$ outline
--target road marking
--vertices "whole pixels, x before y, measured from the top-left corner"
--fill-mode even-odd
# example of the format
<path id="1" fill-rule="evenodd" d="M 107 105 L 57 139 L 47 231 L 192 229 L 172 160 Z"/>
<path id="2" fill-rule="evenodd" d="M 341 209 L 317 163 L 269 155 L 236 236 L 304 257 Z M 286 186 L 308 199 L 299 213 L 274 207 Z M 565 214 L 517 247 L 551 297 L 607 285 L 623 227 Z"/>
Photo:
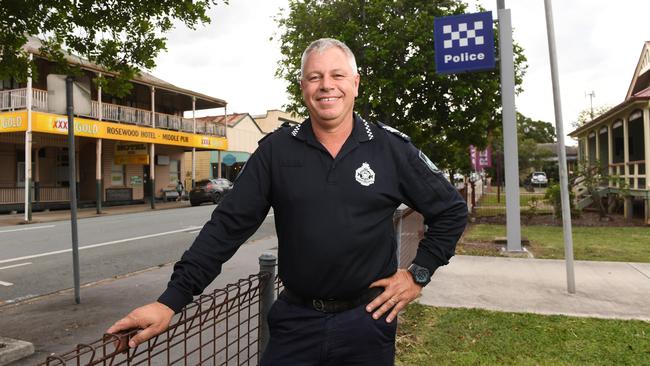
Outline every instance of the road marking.
<path id="1" fill-rule="evenodd" d="M 194 230 L 200 226 L 193 226 L 188 228 L 153 234 L 147 235 L 123 239 L 79 247 L 79 250 L 91 249 L 94 248 L 122 243 L 132 241 L 162 236 L 170 234 Z M 32 255 L 14 258 L 4 260 L 0 260 L 0 264 L 30 259 L 65 253 L 73 251 L 71 249 L 60 250 Z"/>
<path id="2" fill-rule="evenodd" d="M 196 231 L 191 231 L 188 233 L 195 234 L 193 233 L 198 233 L 202 230 L 194 230 Z"/>
<path id="3" fill-rule="evenodd" d="M 47 228 L 51 228 L 57 226 L 55 225 L 47 225 L 45 226 L 31 227 L 27 227 L 18 229 L 14 229 L 4 230 L 0 231 L 0 233 L 4 233 L 21 231 L 34 230 Z"/>
<path id="4" fill-rule="evenodd" d="M 13 283 L 6 282 L 2 281 L 0 281 L 0 285 L 3 286 L 7 287 L 9 286 L 13 286 Z"/>
<path id="5" fill-rule="evenodd" d="M 269 214 L 265 217 L 270 217 L 274 216 L 274 213 L 270 214 Z"/>
<path id="6" fill-rule="evenodd" d="M 30 265 L 33 263 L 31 262 L 25 262 L 27 263 L 22 263 L 8 266 L 2 267 L 0 267 L 0 270 L 14 268 L 23 266 Z"/>

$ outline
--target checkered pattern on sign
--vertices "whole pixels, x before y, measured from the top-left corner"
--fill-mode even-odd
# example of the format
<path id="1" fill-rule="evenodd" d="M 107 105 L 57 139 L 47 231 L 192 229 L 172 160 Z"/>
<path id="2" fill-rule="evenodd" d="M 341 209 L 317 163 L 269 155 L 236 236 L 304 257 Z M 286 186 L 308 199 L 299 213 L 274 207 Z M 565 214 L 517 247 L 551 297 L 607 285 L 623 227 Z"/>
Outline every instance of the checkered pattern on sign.
<path id="1" fill-rule="evenodd" d="M 458 29 L 454 31 L 452 25 L 443 25 L 443 34 L 450 34 L 450 39 L 444 40 L 443 45 L 444 49 L 452 48 L 455 41 L 457 46 L 462 47 L 470 46 L 469 45 L 471 39 L 475 45 L 483 45 L 485 41 L 483 36 L 477 36 L 477 31 L 483 31 L 483 21 L 475 21 L 471 30 L 468 23 L 458 23 Z"/>

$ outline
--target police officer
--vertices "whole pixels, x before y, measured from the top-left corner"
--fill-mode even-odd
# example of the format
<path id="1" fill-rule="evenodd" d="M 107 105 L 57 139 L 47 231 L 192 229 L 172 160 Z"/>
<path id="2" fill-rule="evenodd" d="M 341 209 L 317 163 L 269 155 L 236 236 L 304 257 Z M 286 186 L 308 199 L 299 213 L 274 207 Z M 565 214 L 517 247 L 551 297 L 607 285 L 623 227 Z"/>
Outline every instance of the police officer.
<path id="1" fill-rule="evenodd" d="M 334 39 L 320 39 L 311 44 L 302 55 L 300 85 L 310 118 L 295 127 L 285 126 L 263 139 L 236 181 L 233 190 L 215 210 L 190 248 L 176 265 L 167 289 L 156 302 L 135 310 L 108 329 L 109 333 L 136 327 L 145 329 L 129 341 L 131 348 L 165 330 L 175 312 L 179 312 L 220 273 L 222 264 L 232 256 L 240 245 L 256 231 L 273 206 L 278 240 L 279 275 L 285 287 L 268 315 L 271 338 L 261 361 L 262 365 L 389 365 L 393 364 L 397 313 L 418 296 L 437 268 L 448 263 L 466 223 L 467 211 L 464 201 L 431 161 L 410 143 L 409 137 L 387 126 L 366 121 L 352 112 L 360 81 L 354 56 L 346 45 Z M 392 219 L 394 211 L 403 202 L 424 215 L 427 228 L 412 265 L 406 270 L 397 270 L 396 244 Z"/>

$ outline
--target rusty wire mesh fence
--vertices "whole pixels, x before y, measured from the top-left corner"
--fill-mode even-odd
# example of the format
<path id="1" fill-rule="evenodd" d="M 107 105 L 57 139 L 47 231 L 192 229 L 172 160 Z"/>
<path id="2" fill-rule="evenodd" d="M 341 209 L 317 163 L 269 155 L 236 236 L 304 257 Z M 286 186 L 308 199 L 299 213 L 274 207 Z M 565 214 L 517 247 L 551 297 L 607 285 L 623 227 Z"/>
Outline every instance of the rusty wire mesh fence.
<path id="1" fill-rule="evenodd" d="M 420 240 L 423 238 L 424 232 L 423 218 L 421 214 L 407 206 L 401 206 L 396 212 L 394 216 L 394 223 L 398 248 L 398 264 L 399 268 L 406 268 L 411 264 L 417 253 L 417 248 Z"/>
<path id="2" fill-rule="evenodd" d="M 89 344 L 80 344 L 72 351 L 59 355 L 50 355 L 42 365 L 257 365 L 259 356 L 258 345 L 258 329 L 260 325 L 260 291 L 269 282 L 270 274 L 256 274 L 217 290 L 208 295 L 203 295 L 182 310 L 177 319 L 166 331 L 133 349 L 122 351 L 118 345 L 124 345 L 138 330 L 134 330 L 118 335 L 106 335 L 101 339 Z M 279 289 L 276 278 L 274 288 Z"/>
<path id="3" fill-rule="evenodd" d="M 129 339 L 137 333 L 136 329 L 117 335 L 106 334 L 100 339 L 88 344 L 79 344 L 74 350 L 58 355 L 50 355 L 41 365 L 55 366 L 60 365 L 111 365 L 257 365 L 268 336 L 268 328 L 266 324 L 266 315 L 271 304 L 283 289 L 282 281 L 275 274 L 275 257 L 265 254 L 260 257 L 261 272 L 200 297 L 184 308 L 166 331 L 133 349 L 125 349 Z M 401 206 L 393 216 L 398 247 L 399 268 L 408 268 L 416 254 L 418 244 L 424 232 L 422 215 L 405 206 Z M 267 260 L 265 268 L 262 264 L 265 255 Z"/>
<path id="4" fill-rule="evenodd" d="M 504 190 L 494 186 L 489 186 L 484 189 L 481 196 L 475 199 L 476 205 L 473 207 L 472 214 L 475 218 L 498 217 L 505 217 L 506 211 L 506 199 Z M 549 215 L 553 213 L 553 207 L 549 201 L 545 198 L 546 187 L 535 187 L 532 191 L 528 191 L 523 188 L 520 189 L 519 198 L 520 211 L 522 216 Z"/>

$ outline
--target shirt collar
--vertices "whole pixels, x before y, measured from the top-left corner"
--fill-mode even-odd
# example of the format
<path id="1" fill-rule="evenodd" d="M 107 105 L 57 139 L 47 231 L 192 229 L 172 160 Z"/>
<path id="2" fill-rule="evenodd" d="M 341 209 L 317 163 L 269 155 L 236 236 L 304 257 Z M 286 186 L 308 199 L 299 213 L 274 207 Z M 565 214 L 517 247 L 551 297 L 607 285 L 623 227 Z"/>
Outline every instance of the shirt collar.
<path id="1" fill-rule="evenodd" d="M 352 136 L 359 142 L 366 142 L 374 139 L 374 133 L 370 123 L 365 120 L 355 113 L 353 115 L 353 125 Z M 308 118 L 302 123 L 291 128 L 289 133 L 296 138 L 303 141 L 309 140 L 310 141 L 317 141 L 311 127 L 312 123 L 310 118 Z"/>

